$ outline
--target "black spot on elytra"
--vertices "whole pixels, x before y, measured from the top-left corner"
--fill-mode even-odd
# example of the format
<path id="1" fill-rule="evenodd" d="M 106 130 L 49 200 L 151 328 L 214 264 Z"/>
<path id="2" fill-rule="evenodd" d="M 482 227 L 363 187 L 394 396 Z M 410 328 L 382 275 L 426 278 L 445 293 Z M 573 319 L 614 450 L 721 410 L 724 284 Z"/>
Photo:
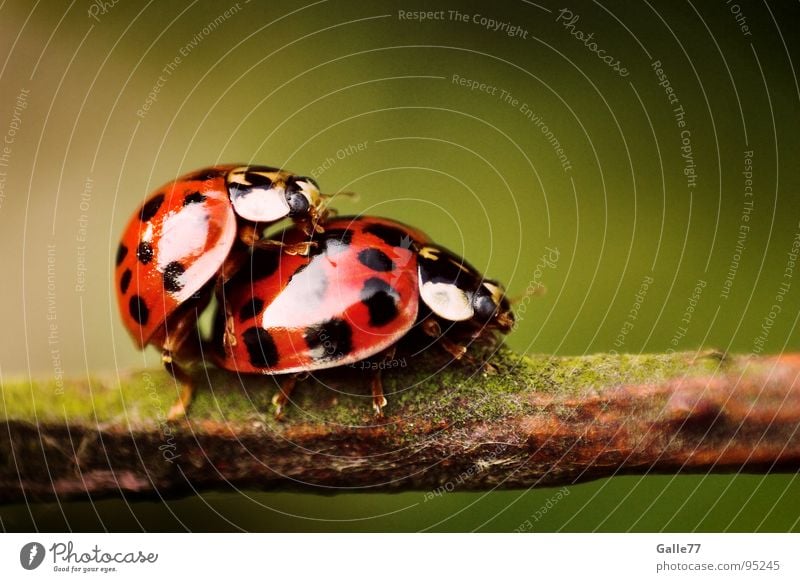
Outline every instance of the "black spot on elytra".
<path id="1" fill-rule="evenodd" d="M 147 264 L 151 262 L 154 252 L 151 244 L 143 240 L 138 246 L 136 252 L 138 260 L 143 264 Z"/>
<path id="2" fill-rule="evenodd" d="M 244 304 L 240 310 L 239 315 L 239 319 L 243 322 L 256 316 L 264 309 L 264 301 L 257 297 L 253 297 Z"/>
<path id="3" fill-rule="evenodd" d="M 124 244 L 120 244 L 118 247 L 115 260 L 118 267 L 126 257 L 128 252 L 128 248 Z"/>
<path id="4" fill-rule="evenodd" d="M 185 206 L 195 203 L 201 203 L 206 200 L 206 196 L 198 191 L 192 193 L 187 195 L 184 199 L 183 204 Z"/>
<path id="5" fill-rule="evenodd" d="M 165 197 L 164 193 L 159 193 L 146 202 L 143 206 L 139 214 L 140 220 L 144 222 L 151 220 L 159 210 L 164 201 Z"/>
<path id="6" fill-rule="evenodd" d="M 126 294 L 129 287 L 131 281 L 132 273 L 130 269 L 126 269 L 123 273 L 120 279 L 120 290 L 122 295 Z"/>
<path id="7" fill-rule="evenodd" d="M 163 274 L 163 285 L 166 291 L 173 293 L 179 292 L 184 286 L 180 279 L 180 277 L 184 274 L 185 270 L 182 264 L 176 261 L 173 261 L 166 265 Z"/>
<path id="8" fill-rule="evenodd" d="M 390 285 L 384 281 L 378 278 L 370 278 L 365 283 L 360 293 L 361 300 L 367 307 L 369 312 L 370 322 L 372 326 L 379 327 L 388 324 L 397 317 L 399 312 L 397 304 L 399 300 L 399 293 Z"/>
<path id="9" fill-rule="evenodd" d="M 382 272 L 392 271 L 395 267 L 394 263 L 387 255 L 377 248 L 368 248 L 359 252 L 358 259 L 362 264 L 375 271 Z"/>
<path id="10" fill-rule="evenodd" d="M 370 224 L 362 229 L 366 233 L 374 235 L 390 246 L 405 248 L 410 248 L 413 244 L 411 239 L 407 233 L 398 228 L 381 224 Z"/>
<path id="11" fill-rule="evenodd" d="M 139 325 L 144 326 L 147 324 L 149 317 L 149 310 L 144 300 L 138 295 L 133 295 L 129 301 L 129 312 L 131 316 Z"/>
<path id="12" fill-rule="evenodd" d="M 352 335 L 352 329 L 347 322 L 339 318 L 334 318 L 321 324 L 308 327 L 305 331 L 304 338 L 309 348 L 313 351 L 319 352 L 317 355 L 319 360 L 333 360 L 343 358 L 353 350 Z"/>
<path id="13" fill-rule="evenodd" d="M 273 367 L 279 362 L 279 357 L 277 347 L 271 335 L 265 329 L 253 326 L 244 331 L 242 337 L 248 352 L 251 364 L 257 368 L 268 368 Z"/>
<path id="14" fill-rule="evenodd" d="M 268 277 L 274 274 L 278 268 L 280 260 L 280 251 L 273 249 L 263 249 L 265 250 L 254 251 L 251 257 L 249 267 L 246 265 L 241 272 L 241 276 L 245 276 L 247 280 L 257 281 Z"/>

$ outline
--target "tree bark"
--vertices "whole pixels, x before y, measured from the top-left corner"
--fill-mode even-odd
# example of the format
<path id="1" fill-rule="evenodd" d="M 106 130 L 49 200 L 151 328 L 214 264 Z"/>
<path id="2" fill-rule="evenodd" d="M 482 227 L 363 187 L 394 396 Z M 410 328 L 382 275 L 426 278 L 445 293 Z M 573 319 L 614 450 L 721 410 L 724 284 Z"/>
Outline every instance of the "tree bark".
<path id="1" fill-rule="evenodd" d="M 0 502 L 109 496 L 172 497 L 207 489 L 296 488 L 327 493 L 343 490 L 428 490 L 427 496 L 458 489 L 521 488 L 560 485 L 620 474 L 659 472 L 797 471 L 800 466 L 800 353 L 762 358 L 713 354 L 599 355 L 580 357 L 522 357 L 501 348 L 484 367 L 409 355 L 389 363 L 384 385 L 389 401 L 383 421 L 371 416 L 368 370 L 352 367 L 320 374 L 299 384 L 283 421 L 274 420 L 268 400 L 276 390 L 275 378 L 267 376 L 244 377 L 202 368 L 196 371 L 198 391 L 187 421 L 168 423 L 164 418 L 179 389 L 163 371 L 133 371 L 121 376 L 42 382 L 7 382 L 2 388 L 0 439 Z"/>

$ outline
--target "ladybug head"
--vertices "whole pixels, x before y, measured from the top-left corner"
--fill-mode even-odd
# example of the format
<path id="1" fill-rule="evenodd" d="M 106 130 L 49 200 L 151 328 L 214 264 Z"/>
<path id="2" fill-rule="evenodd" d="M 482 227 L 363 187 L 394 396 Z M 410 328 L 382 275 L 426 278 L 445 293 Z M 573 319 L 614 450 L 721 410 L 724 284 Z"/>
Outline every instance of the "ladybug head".
<path id="1" fill-rule="evenodd" d="M 321 197 L 317 183 L 311 178 L 298 176 L 278 169 L 264 166 L 244 166 L 233 169 L 227 176 L 228 193 L 235 213 L 242 218 L 251 222 L 267 223 L 277 221 L 287 217 L 301 217 L 311 215 L 320 205 Z"/>
<path id="2" fill-rule="evenodd" d="M 441 247 L 429 245 L 420 249 L 418 259 L 420 297 L 425 304 L 436 315 L 447 321 L 458 322 L 471 322 L 482 327 L 488 327 L 507 333 L 513 328 L 514 317 L 503 287 L 497 282 L 486 279 L 473 267 L 463 259 Z"/>
<path id="3" fill-rule="evenodd" d="M 505 290 L 497 281 L 484 280 L 482 284 L 475 292 L 473 298 L 473 303 L 475 311 L 474 319 L 480 322 L 497 328 L 503 333 L 509 333 L 513 328 L 515 321 L 510 303 L 505 294 Z"/>

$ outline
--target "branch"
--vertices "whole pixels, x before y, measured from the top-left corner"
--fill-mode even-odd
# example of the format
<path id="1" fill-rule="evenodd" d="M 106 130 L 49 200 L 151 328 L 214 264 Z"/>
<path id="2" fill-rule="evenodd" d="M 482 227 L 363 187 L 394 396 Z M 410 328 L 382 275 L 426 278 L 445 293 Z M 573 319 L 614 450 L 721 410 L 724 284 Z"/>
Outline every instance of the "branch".
<path id="1" fill-rule="evenodd" d="M 273 420 L 269 401 L 276 388 L 273 377 L 243 376 L 212 370 L 198 370 L 198 393 L 187 421 L 169 425 L 164 418 L 179 390 L 172 380 L 161 371 L 139 371 L 121 377 L 38 383 L 10 382 L 2 387 L 0 439 L 0 502 L 109 495 L 175 496 L 205 489 L 297 487 L 329 492 L 340 489 L 443 490 L 535 487 L 578 482 L 622 473 L 797 470 L 800 466 L 800 353 L 773 357 L 666 355 L 599 355 L 567 358 L 518 356 L 504 349 L 490 358 L 494 374 L 432 358 L 407 356 L 384 374 L 388 403 L 386 420 L 378 422 L 371 415 L 367 373 L 356 368 L 330 371 L 300 384 L 284 421 Z"/>

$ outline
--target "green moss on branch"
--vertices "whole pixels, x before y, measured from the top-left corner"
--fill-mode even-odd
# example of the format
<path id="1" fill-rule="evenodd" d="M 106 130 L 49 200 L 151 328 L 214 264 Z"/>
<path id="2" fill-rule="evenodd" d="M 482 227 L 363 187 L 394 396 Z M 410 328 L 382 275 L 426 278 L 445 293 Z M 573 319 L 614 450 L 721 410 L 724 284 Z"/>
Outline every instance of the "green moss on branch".
<path id="1" fill-rule="evenodd" d="M 31 496 L 39 498 L 121 494 L 174 495 L 203 488 L 258 487 L 433 489 L 466 473 L 471 477 L 459 486 L 468 488 L 521 487 L 565 483 L 627 472 L 693 470 L 796 469 L 800 458 L 798 377 L 800 358 L 793 356 L 759 359 L 690 354 L 600 355 L 560 358 L 546 356 L 524 357 L 502 349 L 481 369 L 434 358 L 405 356 L 404 365 L 386 372 L 384 386 L 389 402 L 386 419 L 377 422 L 371 413 L 367 372 L 356 367 L 322 373 L 299 384 L 284 421 L 274 420 L 269 402 L 277 386 L 271 376 L 239 376 L 214 370 L 197 369 L 198 392 L 187 421 L 171 425 L 164 420 L 179 388 L 163 371 L 150 370 L 64 382 L 5 382 L 0 411 L 7 428 L 0 433 L 0 502 Z"/>

